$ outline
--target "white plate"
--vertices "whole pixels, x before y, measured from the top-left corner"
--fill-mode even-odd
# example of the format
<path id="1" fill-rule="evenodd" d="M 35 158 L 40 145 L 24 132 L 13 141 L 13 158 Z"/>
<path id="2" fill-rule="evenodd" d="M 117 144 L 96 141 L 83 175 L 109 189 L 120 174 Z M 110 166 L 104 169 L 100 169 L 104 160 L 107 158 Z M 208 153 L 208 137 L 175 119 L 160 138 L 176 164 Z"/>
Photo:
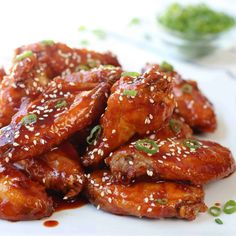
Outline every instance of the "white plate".
<path id="1" fill-rule="evenodd" d="M 47 228 L 42 225 L 45 220 L 13 223 L 5 221 L 0 221 L 1 235 L 7 236 L 8 235 L 51 235 L 63 236 L 82 235 L 86 236 L 93 235 L 110 235 L 108 236 L 133 235 L 179 235 L 183 236 L 196 235 L 236 235 L 236 230 L 235 225 L 236 215 L 221 215 L 224 225 L 219 225 L 214 222 L 214 218 L 205 213 L 199 215 L 195 221 L 188 222 L 188 221 L 172 219 L 154 220 L 140 219 L 132 217 L 118 216 L 112 215 L 98 210 L 89 204 L 80 208 L 58 212 L 52 215 L 50 219 L 59 221 L 59 225 L 54 228 Z M 197 67 L 196 65 L 180 63 L 170 60 L 175 66 L 177 70 L 186 77 L 190 77 L 197 80 L 204 93 L 208 96 L 215 106 L 218 117 L 218 129 L 213 135 L 207 135 L 202 138 L 209 138 L 218 142 L 230 148 L 236 156 L 236 146 L 235 142 L 236 138 L 236 81 L 228 77 L 226 71 L 216 70 L 211 70 L 204 68 Z M 121 61 L 125 68 L 132 71 L 137 71 L 147 62 L 157 62 L 163 59 L 157 55 L 155 51 L 151 52 L 123 43 L 113 40 L 108 41 L 106 47 L 111 49 L 118 54 Z M 225 202 L 230 199 L 236 199 L 236 192 L 235 188 L 236 178 L 236 174 L 225 179 L 205 186 L 206 194 L 205 201 L 209 207 L 216 202 Z"/>

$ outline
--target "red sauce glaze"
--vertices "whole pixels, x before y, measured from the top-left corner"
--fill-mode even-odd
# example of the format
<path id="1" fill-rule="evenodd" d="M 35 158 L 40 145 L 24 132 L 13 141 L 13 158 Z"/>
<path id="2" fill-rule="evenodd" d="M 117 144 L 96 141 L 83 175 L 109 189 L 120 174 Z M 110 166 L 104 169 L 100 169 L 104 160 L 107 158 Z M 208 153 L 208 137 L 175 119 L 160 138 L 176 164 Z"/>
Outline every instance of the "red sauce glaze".
<path id="1" fill-rule="evenodd" d="M 42 224 L 46 227 L 55 227 L 60 223 L 58 221 L 54 220 L 48 220 L 46 221 Z"/>

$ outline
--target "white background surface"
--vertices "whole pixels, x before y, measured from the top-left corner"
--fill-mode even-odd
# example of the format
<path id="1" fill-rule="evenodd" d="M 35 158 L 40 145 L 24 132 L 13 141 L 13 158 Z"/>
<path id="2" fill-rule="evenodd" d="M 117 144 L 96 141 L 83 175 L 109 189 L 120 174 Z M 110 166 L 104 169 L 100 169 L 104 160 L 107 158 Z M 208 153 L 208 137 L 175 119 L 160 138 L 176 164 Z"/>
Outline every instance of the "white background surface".
<path id="1" fill-rule="evenodd" d="M 151 47 L 145 42 L 136 38 L 139 33 L 135 29 L 127 28 L 130 19 L 137 16 L 148 22 L 153 22 L 158 11 L 166 1 L 110 1 L 75 1 L 70 0 L 56 1 L 16 1 L 9 0 L 0 2 L 0 27 L 1 31 L 0 48 L 0 64 L 9 64 L 14 47 L 44 39 L 52 39 L 70 44 L 78 47 L 81 39 L 88 38 L 90 43 L 89 47 L 97 49 L 110 49 L 116 53 L 124 67 L 132 71 L 139 70 L 147 61 L 158 62 L 164 59 L 170 61 L 180 73 L 186 77 L 190 77 L 197 80 L 201 88 L 214 104 L 218 117 L 219 127 L 215 133 L 204 137 L 217 141 L 230 148 L 236 157 L 236 76 L 228 76 L 236 71 L 236 41 L 233 47 L 193 62 L 184 62 L 171 57 L 167 48 L 159 51 L 159 47 Z M 42 221 L 10 223 L 0 220 L 0 235 L 86 235 L 167 235 L 179 235 L 183 236 L 196 235 L 236 235 L 236 215 L 223 215 L 224 226 L 215 224 L 213 218 L 207 214 L 201 214 L 193 223 L 180 220 L 149 220 L 115 216 L 102 212 L 91 206 L 86 206 L 79 209 L 55 213 L 51 218 L 59 221 L 59 226 L 51 229 L 43 227 Z M 224 202 L 230 199 L 236 199 L 236 174 L 228 178 L 206 186 L 206 202 L 209 206 L 217 202 Z M 80 25 L 85 25 L 92 29 L 99 28 L 109 31 L 107 40 L 101 42 L 90 35 L 85 35 L 77 30 Z M 236 16 L 236 1 L 211 1 L 220 8 L 227 9 Z M 145 24 L 140 32 L 147 32 Z M 155 27 L 147 30 L 155 31 Z"/>

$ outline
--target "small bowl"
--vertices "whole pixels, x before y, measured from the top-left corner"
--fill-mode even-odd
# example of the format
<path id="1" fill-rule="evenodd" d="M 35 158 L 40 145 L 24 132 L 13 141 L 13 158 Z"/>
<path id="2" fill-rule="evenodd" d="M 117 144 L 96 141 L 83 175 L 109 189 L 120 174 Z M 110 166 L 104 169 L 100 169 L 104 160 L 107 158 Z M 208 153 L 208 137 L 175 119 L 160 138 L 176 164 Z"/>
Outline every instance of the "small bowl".
<path id="1" fill-rule="evenodd" d="M 216 50 L 231 46 L 233 43 L 236 36 L 235 27 L 232 27 L 230 30 L 215 34 L 210 34 L 199 37 L 191 35 L 187 37 L 185 34 L 175 31 L 171 30 L 168 28 L 164 27 L 159 23 L 157 23 L 158 31 L 159 29 L 160 34 L 159 36 L 161 40 L 165 45 L 175 56 L 187 59 L 202 57 L 212 53 Z"/>

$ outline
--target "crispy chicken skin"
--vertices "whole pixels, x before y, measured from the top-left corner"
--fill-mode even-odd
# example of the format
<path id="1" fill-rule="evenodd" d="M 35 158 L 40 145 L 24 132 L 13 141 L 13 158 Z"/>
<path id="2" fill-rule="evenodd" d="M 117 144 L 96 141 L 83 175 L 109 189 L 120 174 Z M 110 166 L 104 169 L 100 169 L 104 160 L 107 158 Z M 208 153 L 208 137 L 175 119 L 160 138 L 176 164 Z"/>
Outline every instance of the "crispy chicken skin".
<path id="1" fill-rule="evenodd" d="M 128 141 L 136 134 L 141 135 L 160 129 L 163 124 L 168 121 L 172 114 L 175 104 L 172 92 L 172 77 L 167 76 L 165 73 L 157 71 L 154 67 L 140 76 L 134 77 L 128 76 L 124 76 L 114 84 L 111 90 L 111 94 L 108 100 L 107 108 L 104 114 L 101 118 L 100 123 L 103 131 L 101 137 L 94 144 L 90 146 L 88 151 L 83 158 L 83 164 L 86 166 L 96 166 L 112 151 Z M 130 96 L 127 92 L 135 92 L 135 96 Z"/>
<path id="2" fill-rule="evenodd" d="M 110 53 L 104 53 L 104 54 L 84 49 L 74 49 L 60 43 L 52 43 L 48 44 L 43 42 L 20 47 L 16 51 L 16 56 L 14 59 L 13 65 L 8 76 L 4 77 L 0 84 L 0 127 L 9 124 L 13 115 L 17 112 L 23 99 L 26 98 L 34 99 L 40 94 L 54 77 L 62 75 L 64 76 L 81 69 L 87 69 L 106 64 L 110 64 L 115 66 L 119 66 L 119 63 L 116 58 Z M 19 60 L 19 57 L 22 53 L 31 51 L 28 55 Z"/>
<path id="3" fill-rule="evenodd" d="M 47 189 L 56 191 L 64 194 L 64 199 L 73 198 L 77 196 L 81 191 L 84 185 L 85 179 L 83 170 L 80 164 L 78 155 L 76 151 L 72 145 L 68 142 L 39 157 L 22 160 L 22 161 L 15 163 L 16 167 L 20 169 L 25 172 L 31 179 L 38 182 L 46 187 Z"/>
<path id="4" fill-rule="evenodd" d="M 0 162 L 14 162 L 31 157 L 38 156 L 51 150 L 51 148 L 56 147 L 74 133 L 88 126 L 104 112 L 107 98 L 106 96 L 109 90 L 107 83 L 101 83 L 91 89 L 87 89 L 85 84 L 81 85 L 78 85 L 65 82 L 66 83 L 51 83 L 47 90 L 35 100 L 29 104 L 23 104 L 20 110 L 13 118 L 11 123 L 0 130 Z"/>
<path id="5" fill-rule="evenodd" d="M 199 187 L 180 183 L 168 182 L 139 182 L 129 186 L 127 186 L 114 182 L 112 177 L 109 171 L 96 171 L 89 176 L 86 191 L 89 201 L 99 209 L 120 215 L 128 215 L 140 217 L 155 218 L 166 218 L 175 217 L 190 220 L 194 220 L 199 212 L 203 212 L 207 209 L 203 201 L 204 197 L 204 193 L 202 187 L 198 186 Z M 166 201 L 163 203 L 159 201 Z"/>
<path id="6" fill-rule="evenodd" d="M 166 72 L 172 75 L 171 76 L 175 77 L 173 90 L 177 105 L 175 112 L 178 116 L 182 117 L 185 121 L 194 131 L 199 132 L 211 132 L 215 131 L 217 124 L 216 117 L 213 106 L 209 100 L 205 97 L 198 87 L 197 82 L 190 80 L 186 80 L 182 79 L 180 75 L 176 71 Z M 153 67 L 160 71 L 162 70 L 158 64 L 147 64 L 143 70 L 145 70 Z"/>
<path id="7" fill-rule="evenodd" d="M 121 148 L 105 160 L 106 164 L 110 167 L 112 174 L 120 181 L 129 182 L 137 178 L 148 177 L 152 179 L 162 179 L 187 181 L 196 184 L 204 184 L 214 180 L 223 178 L 235 171 L 235 162 L 231 152 L 226 148 L 216 143 L 209 141 L 205 141 L 194 139 L 184 139 L 168 138 L 166 139 L 156 139 L 156 142 L 159 148 L 156 154 L 148 154 L 143 151 L 137 150 L 135 142 Z M 193 144 L 198 145 L 198 149 L 192 149 L 185 144 L 189 143 Z"/>
<path id="8" fill-rule="evenodd" d="M 53 203 L 50 197 L 47 196 L 46 192 L 44 187 L 28 178 L 22 173 L 18 170 L 8 164 L 4 166 L 0 166 L 0 218 L 3 219 L 12 221 L 27 220 L 35 220 L 50 216 L 53 211 Z"/>

